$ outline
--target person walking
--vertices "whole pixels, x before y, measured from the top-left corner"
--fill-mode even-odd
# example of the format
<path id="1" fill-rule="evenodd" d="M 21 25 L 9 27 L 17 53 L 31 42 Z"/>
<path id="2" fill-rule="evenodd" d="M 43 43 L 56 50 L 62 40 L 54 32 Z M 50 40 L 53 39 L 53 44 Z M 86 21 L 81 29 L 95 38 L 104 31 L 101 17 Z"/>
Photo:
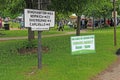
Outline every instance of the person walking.
<path id="1" fill-rule="evenodd" d="M 81 21 L 81 29 L 84 29 L 85 27 L 85 20 L 83 18 Z"/>
<path id="2" fill-rule="evenodd" d="M 63 23 L 61 19 L 58 24 L 58 31 L 62 30 L 63 31 L 64 24 Z"/>

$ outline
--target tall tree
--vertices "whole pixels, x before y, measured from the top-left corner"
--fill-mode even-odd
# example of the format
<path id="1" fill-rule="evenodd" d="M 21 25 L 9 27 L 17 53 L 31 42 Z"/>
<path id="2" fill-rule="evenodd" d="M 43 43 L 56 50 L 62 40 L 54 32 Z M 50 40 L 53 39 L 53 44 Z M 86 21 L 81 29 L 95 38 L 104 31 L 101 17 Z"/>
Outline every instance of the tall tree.
<path id="1" fill-rule="evenodd" d="M 5 14 L 2 16 L 6 16 L 4 17 L 8 16 L 13 18 L 17 17 L 20 13 L 24 14 L 23 13 L 24 8 L 36 9 L 37 7 L 37 3 L 38 5 L 37 0 L 4 0 L 4 3 L 2 4 L 5 4 L 0 6 L 1 10 L 1 12 L 0 10 L 1 14 Z M 34 39 L 34 31 L 31 31 L 31 28 L 28 28 L 28 39 L 29 41 L 33 39 Z M 3 0 L 0 0 L 1 1 Z"/>
<path id="2" fill-rule="evenodd" d="M 38 1 L 39 0 L 24 0 L 26 5 L 26 8 L 31 9 L 37 9 Z M 35 38 L 34 34 L 35 36 L 34 31 L 31 30 L 31 27 L 29 27 L 28 30 L 28 40 L 30 41 L 34 39 Z"/>
<path id="3" fill-rule="evenodd" d="M 12 18 L 16 18 L 14 17 L 18 16 L 19 12 L 20 14 L 22 10 L 23 11 L 25 4 L 24 5 L 24 0 L 3 0 L 5 1 L 1 0 L 0 1 L 2 4 L 0 6 L 0 11 L 3 15 L 4 16 L 8 16 Z"/>
<path id="4" fill-rule="evenodd" d="M 106 16 L 104 17 L 108 16 L 108 18 L 111 14 L 112 6 L 112 2 L 111 4 L 110 0 L 51 0 L 51 4 L 48 8 L 48 9 L 53 10 L 54 10 L 58 13 L 56 14 L 66 14 L 68 15 L 70 13 L 75 13 L 79 16 L 83 14 L 87 15 L 88 16 L 92 16 L 94 12 L 94 16 L 97 17 Z M 24 9 L 26 5 L 27 9 L 29 7 L 31 7 L 35 9 L 37 8 L 37 1 L 39 0 L 3 0 L 5 1 L 1 0 L 0 1 L 2 4 L 0 6 L 0 10 L 1 14 L 4 13 L 4 15 L 11 15 L 12 17 L 17 16 L 14 14 L 17 14 L 21 12 L 22 10 L 23 12 L 23 7 Z M 116 2 L 117 8 L 117 10 L 120 11 L 119 6 L 118 8 L 120 1 L 120 0 L 119 0 Z M 47 0 L 43 0 L 45 1 Z"/>

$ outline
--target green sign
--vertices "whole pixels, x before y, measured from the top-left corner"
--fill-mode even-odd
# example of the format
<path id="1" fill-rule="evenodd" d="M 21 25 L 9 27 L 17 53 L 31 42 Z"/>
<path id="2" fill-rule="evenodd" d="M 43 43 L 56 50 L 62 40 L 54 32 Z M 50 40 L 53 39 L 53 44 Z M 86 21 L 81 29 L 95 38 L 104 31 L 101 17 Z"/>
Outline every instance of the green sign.
<path id="1" fill-rule="evenodd" d="M 79 36 L 71 37 L 71 47 L 72 55 L 83 54 L 91 53 L 95 53 L 95 36 L 93 35 L 88 35 L 84 36 Z"/>

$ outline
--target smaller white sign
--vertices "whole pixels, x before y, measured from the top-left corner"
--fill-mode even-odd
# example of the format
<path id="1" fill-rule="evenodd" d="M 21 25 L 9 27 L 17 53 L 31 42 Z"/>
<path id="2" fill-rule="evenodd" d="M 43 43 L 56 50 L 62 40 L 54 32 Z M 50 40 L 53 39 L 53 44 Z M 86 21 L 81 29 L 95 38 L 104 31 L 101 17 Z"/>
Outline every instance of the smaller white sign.
<path id="1" fill-rule="evenodd" d="M 86 36 L 79 36 L 71 37 L 71 50 L 73 55 L 78 54 L 82 54 L 91 53 L 95 53 L 95 44 L 94 35 L 88 35 Z"/>
<path id="2" fill-rule="evenodd" d="M 40 31 L 45 30 L 49 30 L 49 26 L 44 26 L 46 27 L 34 27 L 36 28 L 32 27 L 31 30 L 34 31 Z"/>

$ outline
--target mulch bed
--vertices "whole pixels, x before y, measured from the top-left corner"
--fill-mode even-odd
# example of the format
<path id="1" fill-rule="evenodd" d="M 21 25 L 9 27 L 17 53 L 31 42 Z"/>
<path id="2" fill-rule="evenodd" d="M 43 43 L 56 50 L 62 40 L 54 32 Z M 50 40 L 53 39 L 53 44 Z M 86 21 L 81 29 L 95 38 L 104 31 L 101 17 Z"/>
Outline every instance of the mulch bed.
<path id="1" fill-rule="evenodd" d="M 38 48 L 34 47 L 35 48 L 22 48 L 18 49 L 18 52 L 21 54 L 29 54 L 33 53 L 33 54 L 38 52 Z M 49 48 L 47 47 L 42 47 L 42 51 L 43 53 L 47 53 L 49 50 Z"/>

